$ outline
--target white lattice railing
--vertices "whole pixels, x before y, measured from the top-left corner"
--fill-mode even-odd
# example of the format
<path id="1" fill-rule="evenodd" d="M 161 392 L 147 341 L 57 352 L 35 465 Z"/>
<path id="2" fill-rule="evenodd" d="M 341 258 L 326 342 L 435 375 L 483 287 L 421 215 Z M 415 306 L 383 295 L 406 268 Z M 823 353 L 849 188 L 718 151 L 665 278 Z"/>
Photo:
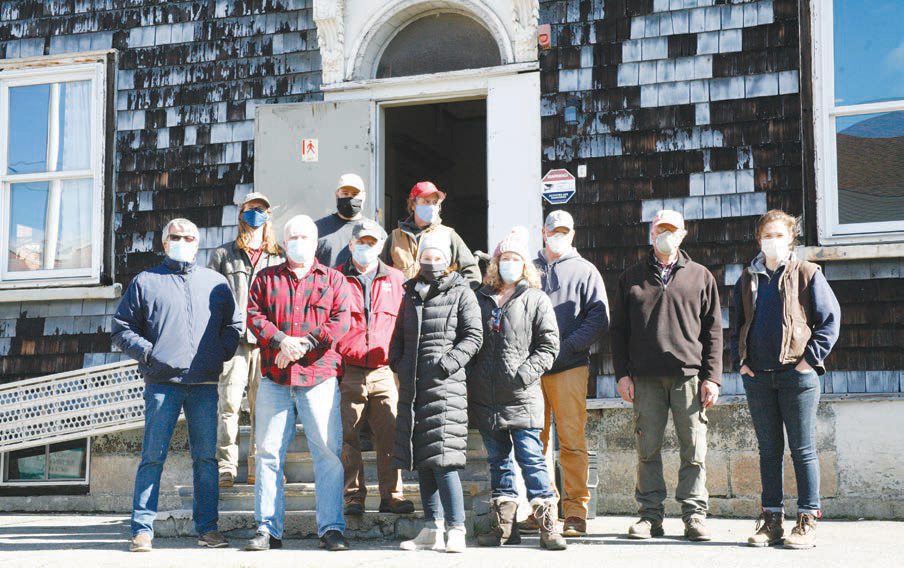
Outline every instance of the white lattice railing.
<path id="1" fill-rule="evenodd" d="M 0 386 L 0 451 L 8 451 L 92 436 L 142 426 L 144 421 L 143 381 L 137 370 L 137 364 L 132 360 L 30 379 Z"/>

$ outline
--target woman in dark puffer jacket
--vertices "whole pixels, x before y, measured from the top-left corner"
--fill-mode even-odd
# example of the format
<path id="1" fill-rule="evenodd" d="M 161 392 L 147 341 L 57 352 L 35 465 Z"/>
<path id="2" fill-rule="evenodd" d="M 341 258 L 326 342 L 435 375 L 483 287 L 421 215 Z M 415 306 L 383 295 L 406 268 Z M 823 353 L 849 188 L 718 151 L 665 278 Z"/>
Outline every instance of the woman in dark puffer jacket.
<path id="1" fill-rule="evenodd" d="M 450 266 L 451 247 L 447 234 L 425 234 L 421 240 L 419 254 L 420 270 L 418 276 L 405 284 L 405 293 L 390 349 L 390 365 L 399 377 L 399 391 L 394 466 L 408 470 L 417 469 L 426 525 L 415 539 L 403 542 L 400 547 L 407 550 L 444 548 L 448 552 L 461 552 L 465 549 L 464 504 L 458 470 L 465 466 L 468 418 L 465 367 L 481 347 L 482 335 L 479 307 L 467 281 Z M 443 528 L 444 521 L 450 530 L 444 547 Z"/>
<path id="2" fill-rule="evenodd" d="M 551 368 L 559 349 L 559 336 L 553 307 L 549 298 L 540 288 L 540 278 L 529 253 L 527 229 L 516 226 L 497 246 L 488 268 L 483 287 L 477 292 L 484 332 L 484 341 L 468 377 L 469 413 L 471 426 L 479 429 L 487 451 L 491 475 L 492 495 L 491 505 L 496 525 L 491 532 L 478 536 L 478 543 L 483 546 L 499 546 L 502 542 L 515 545 L 521 541 L 516 518 L 518 493 L 515 484 L 515 472 L 510 455 L 513 449 L 524 479 L 528 499 L 539 522 L 541 547 L 554 550 L 563 550 L 567 546 L 556 527 L 557 514 L 556 499 L 547 470 L 540 435 L 544 420 L 544 408 L 540 377 Z"/>

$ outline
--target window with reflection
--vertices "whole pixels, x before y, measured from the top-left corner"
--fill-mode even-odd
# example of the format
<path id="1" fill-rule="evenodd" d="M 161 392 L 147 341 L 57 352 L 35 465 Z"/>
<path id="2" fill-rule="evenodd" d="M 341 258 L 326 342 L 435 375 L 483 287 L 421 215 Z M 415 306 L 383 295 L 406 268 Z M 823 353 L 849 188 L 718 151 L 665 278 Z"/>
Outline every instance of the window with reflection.
<path id="1" fill-rule="evenodd" d="M 17 450 L 5 454 L 2 480 L 3 484 L 49 483 L 53 484 L 87 482 L 89 455 L 88 438 Z"/>
<path id="2" fill-rule="evenodd" d="M 0 261 L 0 282 L 55 279 L 91 279 L 99 275 L 102 240 L 103 192 L 102 166 L 105 147 L 103 131 L 104 85 L 102 63 L 61 67 L 55 69 L 0 72 L 0 233 L 3 255 Z"/>

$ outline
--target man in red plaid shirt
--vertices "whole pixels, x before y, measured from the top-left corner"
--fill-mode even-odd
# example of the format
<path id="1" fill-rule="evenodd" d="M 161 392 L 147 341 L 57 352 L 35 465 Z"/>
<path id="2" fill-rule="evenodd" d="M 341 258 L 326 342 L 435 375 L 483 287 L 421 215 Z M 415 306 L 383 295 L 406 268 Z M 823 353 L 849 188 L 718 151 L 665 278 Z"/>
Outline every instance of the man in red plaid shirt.
<path id="1" fill-rule="evenodd" d="M 261 270 L 249 290 L 248 323 L 261 348 L 262 378 L 256 401 L 256 442 L 255 519 L 258 526 L 257 533 L 245 550 L 264 550 L 281 547 L 284 516 L 284 456 L 295 430 L 296 418 L 300 416 L 314 464 L 317 519 L 321 546 L 330 550 L 347 550 L 343 509 L 344 470 L 340 459 L 342 433 L 338 379 L 343 373 L 342 359 L 335 349 L 336 343 L 349 329 L 347 282 L 342 274 L 319 263 L 314 257 L 318 239 L 316 226 L 309 216 L 300 215 L 289 220 L 285 227 L 286 262 Z"/>

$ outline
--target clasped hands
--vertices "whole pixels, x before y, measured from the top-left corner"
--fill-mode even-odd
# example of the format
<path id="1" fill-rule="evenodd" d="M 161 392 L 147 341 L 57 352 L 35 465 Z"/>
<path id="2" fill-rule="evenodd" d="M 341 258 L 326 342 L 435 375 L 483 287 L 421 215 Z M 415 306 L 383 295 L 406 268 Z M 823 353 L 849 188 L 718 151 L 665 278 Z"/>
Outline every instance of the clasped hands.
<path id="1" fill-rule="evenodd" d="M 311 345 L 309 341 L 296 337 L 288 336 L 280 343 L 280 347 L 275 360 L 276 364 L 279 369 L 283 369 L 306 355 L 311 349 Z"/>

